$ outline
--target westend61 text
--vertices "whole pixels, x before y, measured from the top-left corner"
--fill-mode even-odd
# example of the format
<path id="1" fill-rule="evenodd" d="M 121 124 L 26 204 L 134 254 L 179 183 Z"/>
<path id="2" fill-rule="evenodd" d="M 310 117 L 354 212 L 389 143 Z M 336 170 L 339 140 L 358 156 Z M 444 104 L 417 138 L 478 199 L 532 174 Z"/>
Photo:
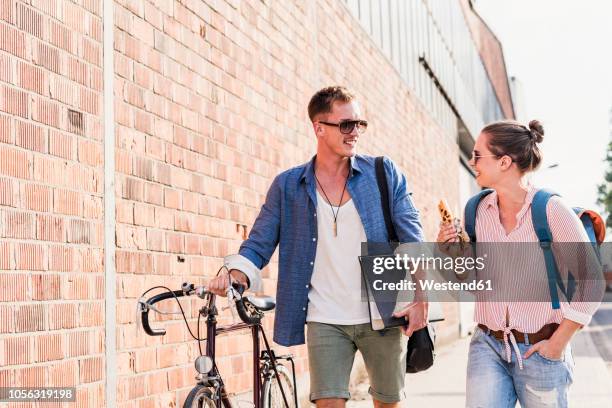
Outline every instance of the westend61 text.
<path id="1" fill-rule="evenodd" d="M 490 280 L 482 280 L 467 282 L 437 282 L 433 280 L 422 280 L 418 282 L 421 290 L 428 291 L 492 291 L 492 285 Z M 373 289 L 377 291 L 401 291 L 408 290 L 412 291 L 416 290 L 416 282 L 407 280 L 402 280 L 398 282 L 384 282 L 381 280 L 375 280 L 373 283 Z"/>

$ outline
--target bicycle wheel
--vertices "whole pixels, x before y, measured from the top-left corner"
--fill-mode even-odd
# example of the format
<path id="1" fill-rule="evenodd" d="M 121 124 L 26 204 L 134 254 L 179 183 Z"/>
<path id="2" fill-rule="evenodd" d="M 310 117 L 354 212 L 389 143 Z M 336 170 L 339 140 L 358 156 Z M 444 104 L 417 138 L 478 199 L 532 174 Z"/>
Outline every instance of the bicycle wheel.
<path id="1" fill-rule="evenodd" d="M 212 393 L 210 389 L 204 386 L 199 384 L 194 387 L 190 392 L 187 397 L 183 405 L 183 408 L 214 408 L 216 407 L 215 403 L 212 399 Z"/>
<path id="2" fill-rule="evenodd" d="M 279 376 L 278 380 L 273 371 L 272 372 L 272 377 L 266 380 L 263 386 L 263 393 L 262 397 L 263 401 L 263 408 L 297 408 L 295 402 L 295 389 L 290 372 L 283 365 L 279 364 L 276 366 Z M 279 380 L 288 403 L 288 407 L 286 407 L 279 385 Z"/>

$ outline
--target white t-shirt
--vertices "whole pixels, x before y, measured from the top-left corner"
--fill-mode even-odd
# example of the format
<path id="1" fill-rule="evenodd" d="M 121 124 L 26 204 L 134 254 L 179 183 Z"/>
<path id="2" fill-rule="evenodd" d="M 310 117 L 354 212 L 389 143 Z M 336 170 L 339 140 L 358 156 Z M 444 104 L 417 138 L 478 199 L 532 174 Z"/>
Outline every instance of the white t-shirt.
<path id="1" fill-rule="evenodd" d="M 307 321 L 334 324 L 360 324 L 370 322 L 368 304 L 366 300 L 362 298 L 362 282 L 360 265 L 358 257 L 361 249 L 361 243 L 367 240 L 363 225 L 352 199 L 340 207 L 337 219 L 337 236 L 334 236 L 333 226 L 334 222 L 332 208 L 322 195 L 317 191 L 317 223 L 318 235 L 316 255 L 310 285 Z M 338 207 L 334 207 L 334 213 L 338 211 Z"/>

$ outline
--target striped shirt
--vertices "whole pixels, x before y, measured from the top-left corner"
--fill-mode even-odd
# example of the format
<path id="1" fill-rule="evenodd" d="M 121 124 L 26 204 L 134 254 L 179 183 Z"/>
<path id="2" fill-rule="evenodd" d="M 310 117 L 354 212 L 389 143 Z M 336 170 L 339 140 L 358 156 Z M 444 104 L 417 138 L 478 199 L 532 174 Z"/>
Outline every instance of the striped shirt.
<path id="1" fill-rule="evenodd" d="M 475 307 L 475 321 L 485 325 L 492 330 L 504 330 L 514 345 L 514 339 L 511 333 L 512 329 L 526 333 L 538 332 L 545 325 L 551 323 L 560 323 L 565 318 L 586 326 L 601 302 L 583 301 L 573 301 L 569 303 L 560 296 L 560 309 L 554 310 L 550 301 L 542 302 L 531 301 L 527 302 L 498 301 L 488 302 L 478 295 Z M 500 252 L 503 259 L 490 259 L 492 265 L 487 265 L 487 269 L 494 267 L 487 272 L 503 277 L 503 287 L 527 292 L 520 298 L 527 299 L 540 299 L 542 293 L 550 293 L 546 279 L 533 280 L 534 276 L 548 276 L 542 250 L 530 250 L 519 252 L 515 249 L 526 247 L 508 245 Z M 482 199 L 477 209 L 476 236 L 478 242 L 521 243 L 538 242 L 531 216 L 531 202 L 538 189 L 530 185 L 523 206 L 517 214 L 515 227 L 507 234 L 500 220 L 500 213 L 497 201 L 497 193 L 493 192 Z M 572 209 L 563 202 L 560 197 L 552 196 L 547 205 L 547 217 L 553 240 L 553 253 L 555 242 L 589 242 L 588 237 L 581 222 Z M 590 263 L 598 261 L 588 245 L 579 245 L 585 253 L 578 256 L 568 257 L 555 253 L 555 257 L 561 277 L 566 280 L 568 271 L 577 260 L 589 257 Z M 588 288 L 591 294 L 583 299 L 599 299 L 593 290 L 598 292 L 600 288 Z M 506 338 L 508 357 L 511 352 Z M 508 315 L 508 325 L 506 325 L 506 315 Z"/>

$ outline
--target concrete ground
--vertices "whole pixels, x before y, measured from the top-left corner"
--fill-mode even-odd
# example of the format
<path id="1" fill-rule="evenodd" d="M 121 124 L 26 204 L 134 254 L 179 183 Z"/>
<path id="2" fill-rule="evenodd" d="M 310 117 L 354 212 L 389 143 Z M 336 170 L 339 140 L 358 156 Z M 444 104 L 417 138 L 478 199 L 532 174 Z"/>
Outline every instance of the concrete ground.
<path id="1" fill-rule="evenodd" d="M 575 370 L 574 383 L 570 389 L 570 407 L 608 408 L 612 407 L 612 303 L 603 303 L 592 324 L 577 334 L 572 342 L 573 352 L 576 365 Z M 434 366 L 425 372 L 407 375 L 406 382 L 407 399 L 404 403 L 403 407 L 419 407 L 436 408 L 463 407 L 465 403 L 465 381 L 469 338 L 464 338 L 438 349 Z M 373 406 L 368 393 L 367 375 L 357 374 L 362 380 L 352 385 L 352 400 L 346 405 L 350 408 L 360 408 Z M 607 293 L 607 300 L 612 301 L 612 293 Z M 354 370 L 359 372 L 359 365 Z"/>

